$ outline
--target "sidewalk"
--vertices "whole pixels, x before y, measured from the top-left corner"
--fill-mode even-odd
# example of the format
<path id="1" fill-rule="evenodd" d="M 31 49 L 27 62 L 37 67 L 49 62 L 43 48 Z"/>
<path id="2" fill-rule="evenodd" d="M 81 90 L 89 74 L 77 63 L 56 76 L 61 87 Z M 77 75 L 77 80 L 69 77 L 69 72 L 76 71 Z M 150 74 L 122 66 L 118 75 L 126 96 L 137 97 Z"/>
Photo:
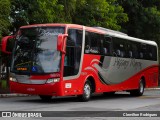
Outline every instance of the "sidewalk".
<path id="1" fill-rule="evenodd" d="M 9 93 L 7 94 L 0 94 L 0 98 L 13 97 L 25 97 L 30 95 L 27 94 L 19 94 L 13 93 Z M 160 90 L 160 87 L 156 88 L 145 88 L 145 90 Z"/>

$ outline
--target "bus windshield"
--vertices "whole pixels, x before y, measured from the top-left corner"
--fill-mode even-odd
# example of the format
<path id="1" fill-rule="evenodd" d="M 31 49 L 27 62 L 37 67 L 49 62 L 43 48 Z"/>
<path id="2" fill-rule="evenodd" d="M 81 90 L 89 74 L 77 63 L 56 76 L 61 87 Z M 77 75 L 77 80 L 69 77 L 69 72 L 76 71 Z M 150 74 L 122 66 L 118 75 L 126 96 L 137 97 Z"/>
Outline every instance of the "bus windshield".
<path id="1" fill-rule="evenodd" d="M 64 32 L 64 27 L 36 27 L 32 28 L 28 28 L 20 29 L 19 35 L 17 35 L 16 40 L 15 47 L 13 53 L 13 57 L 11 67 L 11 71 L 15 73 L 24 74 L 39 74 L 48 73 L 59 72 L 60 70 L 60 64 L 61 56 L 59 51 L 57 51 L 57 38 L 58 34 L 63 34 Z"/>

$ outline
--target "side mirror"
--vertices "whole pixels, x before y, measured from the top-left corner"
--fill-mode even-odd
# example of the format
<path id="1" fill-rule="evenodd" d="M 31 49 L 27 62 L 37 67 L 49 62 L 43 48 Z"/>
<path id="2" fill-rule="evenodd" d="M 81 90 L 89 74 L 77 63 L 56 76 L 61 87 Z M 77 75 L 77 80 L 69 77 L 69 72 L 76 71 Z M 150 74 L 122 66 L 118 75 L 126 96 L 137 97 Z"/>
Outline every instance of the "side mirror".
<path id="1" fill-rule="evenodd" d="M 14 36 L 5 36 L 7 37 L 3 37 L 1 43 L 1 48 L 3 53 L 7 54 L 11 54 L 12 52 L 14 40 L 13 41 Z"/>
<path id="2" fill-rule="evenodd" d="M 57 40 L 57 51 L 59 51 L 65 54 L 67 52 L 65 51 L 66 45 L 66 37 L 69 35 L 67 34 L 59 34 Z"/>

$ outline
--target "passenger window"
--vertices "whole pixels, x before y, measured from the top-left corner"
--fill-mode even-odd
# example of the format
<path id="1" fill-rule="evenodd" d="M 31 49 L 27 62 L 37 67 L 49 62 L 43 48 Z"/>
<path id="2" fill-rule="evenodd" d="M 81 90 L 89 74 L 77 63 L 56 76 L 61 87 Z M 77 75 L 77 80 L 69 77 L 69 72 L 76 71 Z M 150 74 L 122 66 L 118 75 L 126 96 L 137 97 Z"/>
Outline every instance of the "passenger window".
<path id="1" fill-rule="evenodd" d="M 148 55 L 147 57 L 147 51 L 146 44 L 141 44 L 140 47 L 139 58 L 142 59 L 147 59 Z"/>
<path id="2" fill-rule="evenodd" d="M 99 54 L 100 52 L 100 42 L 101 38 L 100 40 L 100 35 L 99 35 L 95 33 L 90 33 L 91 37 L 90 41 L 91 40 L 90 44 L 91 42 L 90 48 L 90 52 L 94 54 Z"/>
<path id="3" fill-rule="evenodd" d="M 86 30 L 85 41 L 85 53 L 90 54 L 100 54 L 101 48 L 101 35 L 100 34 L 88 32 Z"/>
<path id="4" fill-rule="evenodd" d="M 112 39 L 113 38 L 109 36 L 105 36 L 102 44 L 103 44 L 102 49 L 102 54 L 105 55 L 111 55 Z"/>
<path id="5" fill-rule="evenodd" d="M 127 46 L 127 52 L 126 50 L 127 53 L 126 54 L 127 58 L 133 58 L 133 51 L 131 42 L 129 42 Z"/>
<path id="6" fill-rule="evenodd" d="M 156 61 L 157 59 L 157 51 L 156 46 L 147 45 L 148 56 L 148 60 L 152 60 Z"/>
<path id="7" fill-rule="evenodd" d="M 139 54 L 138 50 L 139 48 L 138 47 L 138 43 L 132 41 L 132 45 L 133 57 L 134 58 L 138 59 L 139 58 Z"/>
<path id="8" fill-rule="evenodd" d="M 114 52 L 113 50 L 113 55 L 117 57 L 127 57 L 127 52 L 126 47 L 125 40 L 118 38 L 113 38 L 113 46 Z"/>
<path id="9" fill-rule="evenodd" d="M 149 60 L 153 60 L 153 59 L 152 46 L 150 45 L 146 45 L 146 59 Z"/>
<path id="10" fill-rule="evenodd" d="M 157 61 L 157 47 L 156 46 L 152 46 L 152 56 L 153 56 L 152 60 Z"/>

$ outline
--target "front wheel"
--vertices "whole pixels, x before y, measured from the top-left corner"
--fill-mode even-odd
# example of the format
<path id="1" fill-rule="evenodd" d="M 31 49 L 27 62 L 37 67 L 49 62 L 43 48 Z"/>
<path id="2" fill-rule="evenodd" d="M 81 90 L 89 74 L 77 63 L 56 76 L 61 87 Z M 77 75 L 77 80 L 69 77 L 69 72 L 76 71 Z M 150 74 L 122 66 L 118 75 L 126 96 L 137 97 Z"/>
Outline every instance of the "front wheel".
<path id="1" fill-rule="evenodd" d="M 143 80 L 140 80 L 139 84 L 139 88 L 135 90 L 131 90 L 130 93 L 132 96 L 142 96 L 144 92 L 144 85 L 145 87 Z"/>
<path id="2" fill-rule="evenodd" d="M 90 100 L 91 94 L 91 90 L 92 92 L 91 88 L 91 84 L 88 80 L 84 85 L 83 92 L 83 94 L 78 96 L 78 97 L 80 100 L 81 101 L 85 102 Z"/>

